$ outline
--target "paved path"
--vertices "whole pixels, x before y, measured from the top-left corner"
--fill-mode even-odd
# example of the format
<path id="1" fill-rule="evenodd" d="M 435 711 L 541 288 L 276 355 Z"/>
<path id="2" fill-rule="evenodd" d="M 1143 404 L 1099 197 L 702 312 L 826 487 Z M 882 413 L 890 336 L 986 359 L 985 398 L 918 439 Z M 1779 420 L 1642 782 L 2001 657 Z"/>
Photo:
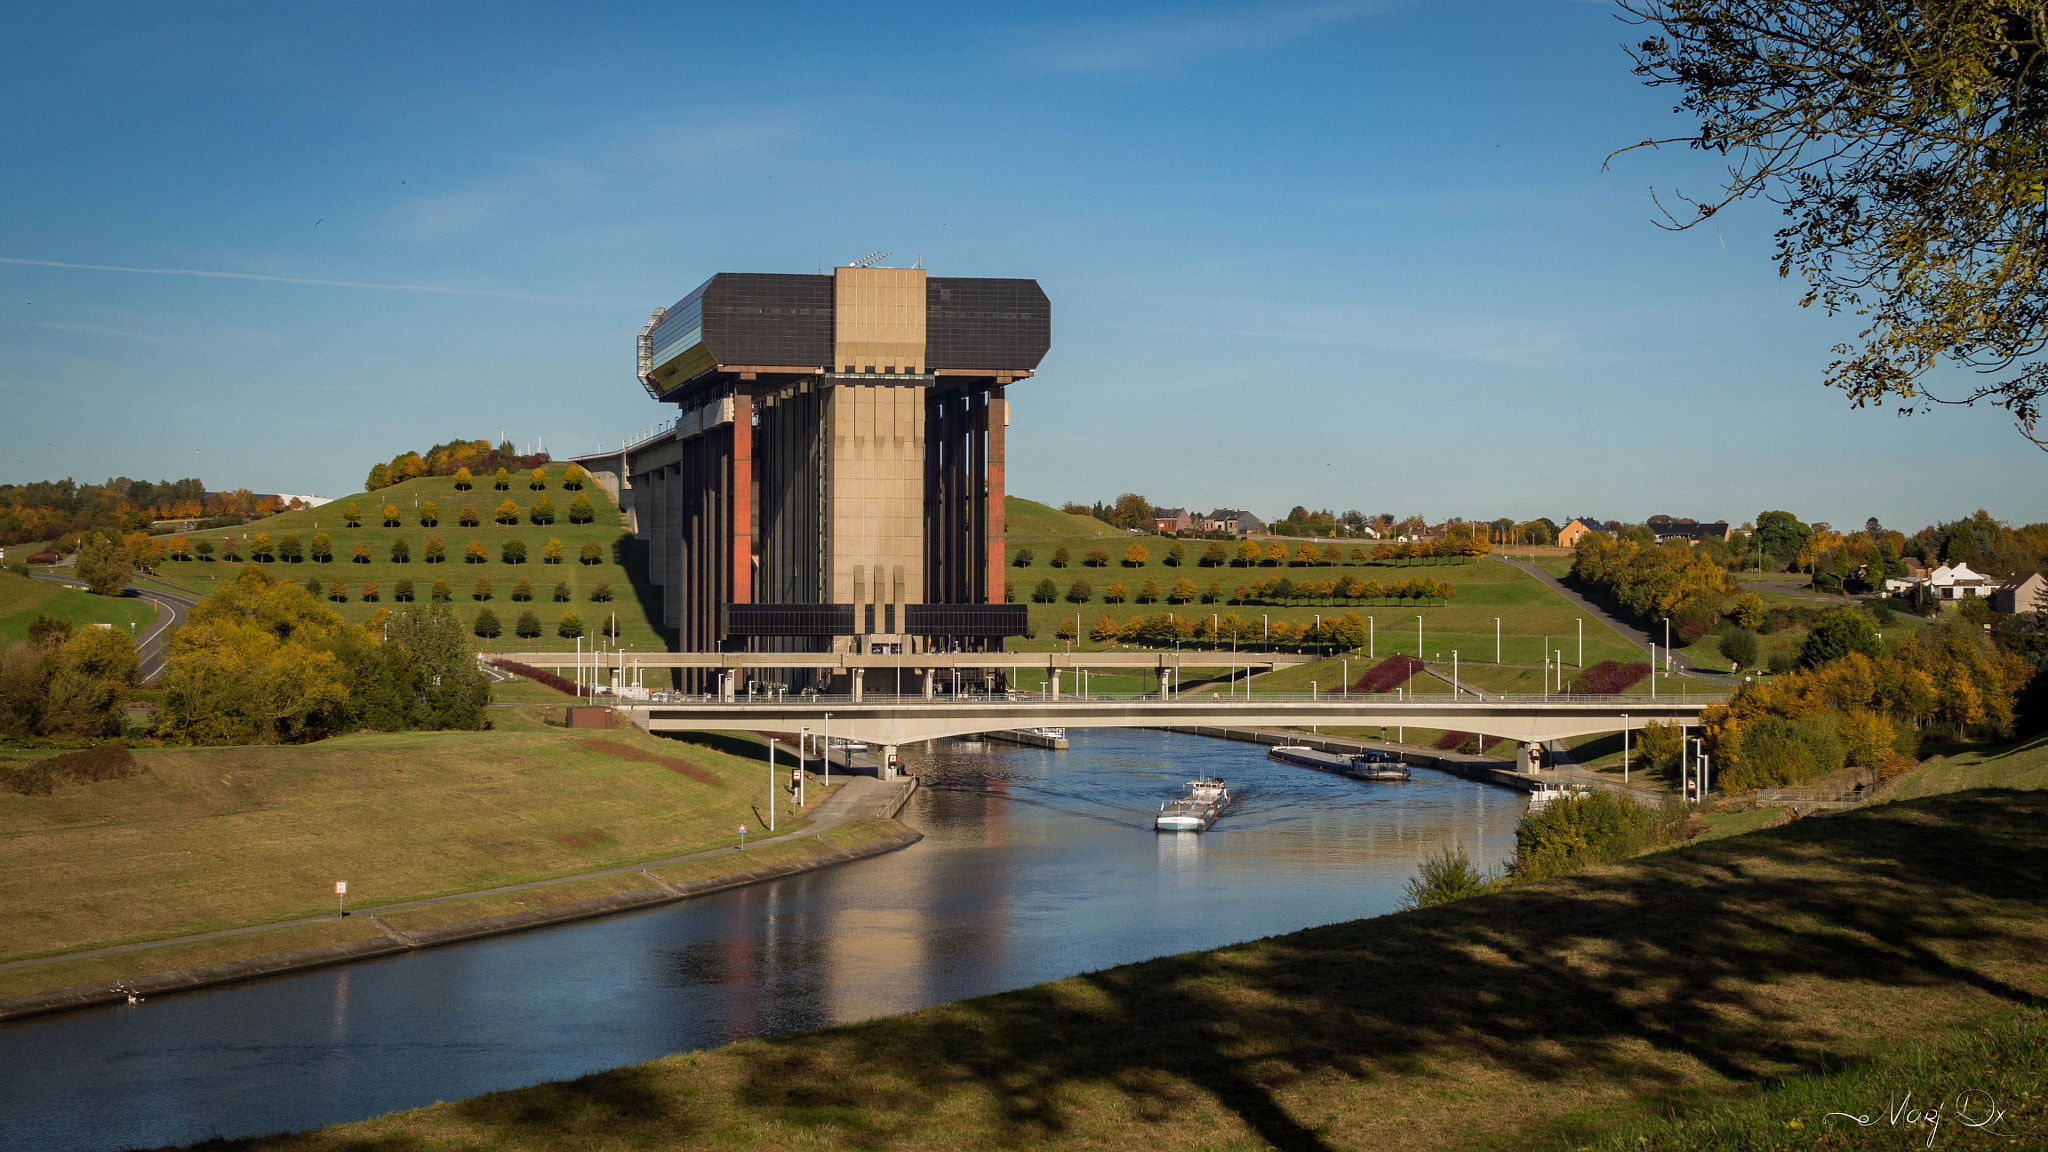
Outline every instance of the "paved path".
<path id="1" fill-rule="evenodd" d="M 1654 639 L 1649 633 L 1618 617 L 1565 584 L 1547 571 L 1531 563 L 1502 557 L 1502 562 L 1533 575 L 1577 607 L 1586 612 L 1635 645 L 1649 652 Z M 1702 669 L 1680 654 L 1671 653 L 1671 662 L 1691 676 L 1734 688 L 1737 682 L 1731 677 Z"/>
<path id="2" fill-rule="evenodd" d="M 787 834 L 748 838 L 750 847 L 810 837 L 853 820 L 874 819 L 896 804 L 902 790 L 915 786 L 912 780 L 883 782 L 870 775 L 846 777 L 846 783 L 813 809 L 808 827 Z M 628 874 L 694 860 L 726 856 L 736 851 L 736 845 L 578 874 L 445 896 L 366 907 L 353 913 L 368 918 L 405 909 L 551 887 L 586 880 Z M 138 943 L 2 963 L 0 970 L 32 967 L 73 960 L 125 954 L 183 944 L 211 941 L 293 927 L 335 922 L 337 917 L 322 915 Z"/>

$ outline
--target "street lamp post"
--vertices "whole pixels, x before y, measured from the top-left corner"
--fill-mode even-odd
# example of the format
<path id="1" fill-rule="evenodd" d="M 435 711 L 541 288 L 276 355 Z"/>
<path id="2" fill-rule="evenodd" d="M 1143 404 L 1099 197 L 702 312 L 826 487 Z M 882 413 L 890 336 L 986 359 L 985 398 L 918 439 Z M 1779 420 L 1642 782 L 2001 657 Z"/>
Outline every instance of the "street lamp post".
<path id="1" fill-rule="evenodd" d="M 1666 616 L 1663 620 L 1665 630 L 1664 643 L 1664 659 L 1667 673 L 1669 672 L 1671 663 L 1670 624 L 1670 618 Z"/>
<path id="2" fill-rule="evenodd" d="M 1627 783 L 1629 778 L 1629 727 L 1627 714 L 1623 714 L 1622 718 L 1624 726 L 1622 731 L 1623 739 L 1624 767 L 1624 782 Z"/>
<path id="3" fill-rule="evenodd" d="M 1459 658 L 1458 650 L 1453 649 L 1453 676 L 1454 700 L 1460 698 L 1461 690 L 1459 684 L 1458 666 Z"/>
<path id="4" fill-rule="evenodd" d="M 1418 649 L 1417 656 L 1418 660 L 1423 660 L 1423 616 L 1419 615 L 1416 617 L 1418 632 Z"/>
<path id="5" fill-rule="evenodd" d="M 1368 615 L 1369 631 L 1369 659 L 1376 659 L 1376 623 L 1374 617 Z"/>
<path id="6" fill-rule="evenodd" d="M 829 728 L 830 714 L 826 712 L 823 716 L 823 731 L 825 743 L 824 772 L 824 783 L 829 789 L 831 781 L 830 743 Z"/>
<path id="7" fill-rule="evenodd" d="M 1501 618 L 1495 618 L 1496 628 L 1496 665 L 1502 664 L 1501 623 Z"/>
<path id="8" fill-rule="evenodd" d="M 1577 642 L 1578 646 L 1576 667 L 1584 668 L 1583 657 L 1583 618 L 1576 620 L 1577 626 Z"/>

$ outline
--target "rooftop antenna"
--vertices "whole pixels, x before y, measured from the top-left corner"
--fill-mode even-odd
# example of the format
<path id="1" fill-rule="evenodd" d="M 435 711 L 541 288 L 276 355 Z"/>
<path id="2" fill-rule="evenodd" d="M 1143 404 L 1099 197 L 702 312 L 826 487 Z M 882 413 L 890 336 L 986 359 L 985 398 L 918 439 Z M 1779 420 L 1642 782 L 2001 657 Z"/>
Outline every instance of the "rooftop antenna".
<path id="1" fill-rule="evenodd" d="M 881 260 L 893 254 L 892 250 L 872 252 L 849 266 L 857 268 L 870 268 L 874 266 Z"/>
<path id="2" fill-rule="evenodd" d="M 913 267 L 917 269 L 922 269 L 922 254 L 920 253 L 917 257 Z"/>

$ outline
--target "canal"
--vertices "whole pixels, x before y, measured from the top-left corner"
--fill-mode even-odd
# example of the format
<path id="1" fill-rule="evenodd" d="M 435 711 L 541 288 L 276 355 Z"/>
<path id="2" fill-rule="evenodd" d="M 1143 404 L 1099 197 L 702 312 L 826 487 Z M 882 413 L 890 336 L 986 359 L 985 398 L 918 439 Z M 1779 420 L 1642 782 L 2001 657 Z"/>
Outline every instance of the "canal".
<path id="1" fill-rule="evenodd" d="M 6 1101 L 0 1151 L 66 1152 L 151 1146 L 306 1128 L 585 1073 L 674 1052 L 890 1014 L 1169 954 L 1393 911 L 1417 858 L 1453 840 L 1487 863 L 1509 857 L 1523 797 L 1421 768 L 1409 784 L 1364 784 L 1267 760 L 1260 746 L 1150 731 L 1076 732 L 1068 752 L 946 742 L 904 751 L 923 784 L 901 817 L 926 835 L 919 845 L 882 857 L 643 912 L 267 980 L 0 1025 Z M 1214 829 L 1202 835 L 1155 835 L 1150 815 L 1188 777 L 1220 774 L 1239 799 Z"/>

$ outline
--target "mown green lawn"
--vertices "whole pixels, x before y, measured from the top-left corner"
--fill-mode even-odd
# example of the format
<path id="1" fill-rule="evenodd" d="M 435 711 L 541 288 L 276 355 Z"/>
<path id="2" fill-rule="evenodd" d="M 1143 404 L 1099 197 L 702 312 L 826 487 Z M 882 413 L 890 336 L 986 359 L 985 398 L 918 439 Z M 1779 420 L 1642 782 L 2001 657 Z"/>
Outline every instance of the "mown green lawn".
<path id="1" fill-rule="evenodd" d="M 47 581 L 36 580 L 0 569 L 0 645 L 18 642 L 26 636 L 29 624 L 38 616 L 47 616 L 71 622 L 75 628 L 103 623 L 139 632 L 150 627 L 156 620 L 156 609 L 150 602 L 131 597 L 102 597 Z"/>

